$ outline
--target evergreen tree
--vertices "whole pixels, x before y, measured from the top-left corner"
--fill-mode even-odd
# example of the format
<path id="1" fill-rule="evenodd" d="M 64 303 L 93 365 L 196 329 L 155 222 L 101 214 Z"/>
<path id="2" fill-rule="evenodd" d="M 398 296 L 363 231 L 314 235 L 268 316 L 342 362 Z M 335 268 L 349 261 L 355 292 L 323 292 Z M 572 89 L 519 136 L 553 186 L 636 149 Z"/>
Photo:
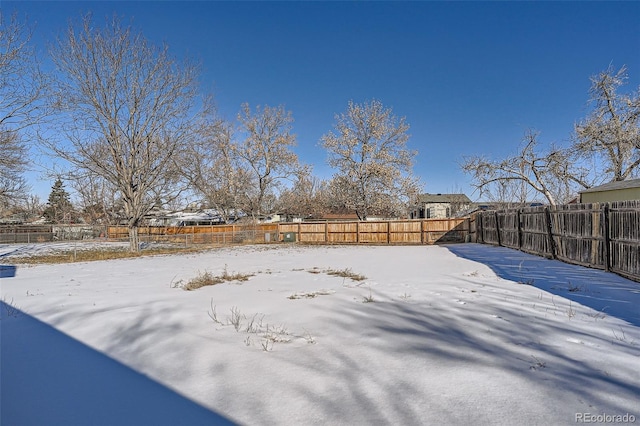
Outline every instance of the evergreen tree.
<path id="1" fill-rule="evenodd" d="M 70 222 L 74 221 L 75 216 L 73 214 L 73 207 L 70 200 L 70 196 L 64 187 L 64 185 L 60 178 L 55 181 L 48 199 L 47 206 L 44 212 L 44 216 L 48 221 L 53 223 Z"/>

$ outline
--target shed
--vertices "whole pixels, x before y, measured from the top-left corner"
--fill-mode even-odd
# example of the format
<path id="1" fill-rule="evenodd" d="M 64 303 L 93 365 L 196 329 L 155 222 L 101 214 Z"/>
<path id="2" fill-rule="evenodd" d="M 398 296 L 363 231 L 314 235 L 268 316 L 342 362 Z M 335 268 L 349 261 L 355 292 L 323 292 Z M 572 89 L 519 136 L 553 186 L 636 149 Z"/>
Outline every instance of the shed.
<path id="1" fill-rule="evenodd" d="M 434 218 L 445 218 L 454 217 L 460 212 L 469 210 L 472 204 L 470 199 L 464 194 L 431 194 L 427 193 L 419 196 L 417 205 L 410 212 L 411 219 Z"/>
<path id="2" fill-rule="evenodd" d="M 580 192 L 580 202 L 583 203 L 609 202 L 633 200 L 640 200 L 640 179 L 633 179 L 629 180 L 612 182 L 591 188 Z"/>

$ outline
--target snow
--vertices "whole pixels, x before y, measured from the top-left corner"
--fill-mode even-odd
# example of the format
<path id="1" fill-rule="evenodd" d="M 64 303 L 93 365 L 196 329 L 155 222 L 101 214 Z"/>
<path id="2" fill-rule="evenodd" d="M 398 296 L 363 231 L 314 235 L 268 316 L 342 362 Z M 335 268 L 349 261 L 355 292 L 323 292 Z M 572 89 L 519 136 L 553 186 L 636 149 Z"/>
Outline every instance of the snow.
<path id="1" fill-rule="evenodd" d="M 20 257 L 27 257 L 35 255 L 43 255 L 67 252 L 71 252 L 75 250 L 120 250 L 129 248 L 129 242 L 116 242 L 94 241 L 88 240 L 86 241 L 77 241 L 55 242 L 41 243 L 19 244 L 0 244 L 0 259 L 6 259 Z"/>
<path id="2" fill-rule="evenodd" d="M 561 263 L 502 248 L 472 244 L 438 246 L 243 246 L 217 249 L 201 253 L 56 265 L 18 266 L 15 277 L 1 279 L 1 424 L 59 425 L 268 424 L 290 425 L 309 424 L 574 424 L 578 415 L 631 415 L 640 420 L 640 285 L 610 273 Z M 228 282 L 187 292 L 179 286 L 206 271 L 218 276 L 224 272 L 254 274 L 246 282 Z M 35 247 L 0 247 L 5 258 L 43 248 Z M 366 277 L 362 282 L 328 274 L 328 270 L 348 270 Z M 237 330 L 231 323 L 235 315 L 241 320 Z"/>

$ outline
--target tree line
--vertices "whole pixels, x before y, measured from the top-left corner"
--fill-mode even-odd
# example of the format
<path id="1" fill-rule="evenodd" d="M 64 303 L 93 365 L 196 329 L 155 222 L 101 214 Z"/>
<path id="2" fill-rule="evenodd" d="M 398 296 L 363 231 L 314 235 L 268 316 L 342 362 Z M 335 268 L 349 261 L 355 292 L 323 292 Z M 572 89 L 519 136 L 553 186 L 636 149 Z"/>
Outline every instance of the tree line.
<path id="1" fill-rule="evenodd" d="M 104 213 L 117 209 L 129 228 L 131 251 L 137 251 L 139 246 L 137 229 L 145 215 L 156 205 L 169 205 L 188 193 L 199 198 L 202 204 L 227 217 L 239 211 L 253 218 L 276 209 L 307 217 L 327 210 L 355 212 L 362 221 L 371 215 L 404 215 L 419 191 L 420 183 L 411 170 L 417 152 L 407 149 L 409 125 L 376 100 L 358 104 L 350 101 L 345 112 L 336 116 L 335 128 L 322 137 L 321 144 L 327 151 L 334 174 L 331 179 L 321 180 L 314 176 L 310 165 L 302 164 L 295 153 L 296 138 L 292 131 L 293 115 L 282 106 L 251 106 L 243 103 L 234 123 L 219 117 L 210 96 L 202 94 L 198 87 L 199 67 L 188 60 L 178 60 L 171 55 L 167 45 L 154 45 L 115 15 L 99 26 L 90 14 L 73 23 L 51 44 L 48 54 L 56 69 L 50 73 L 42 73 L 30 43 L 31 31 L 16 15 L 4 16 L 0 10 L 0 149 L 0 206 L 6 210 L 22 202 L 36 204 L 23 175 L 28 165 L 28 151 L 35 142 L 52 157 L 63 161 L 63 170 L 52 171 L 57 177 L 47 206 L 49 218 L 58 218 L 52 197 L 69 207 L 61 181 L 70 183 L 79 196 L 85 212 Z"/>

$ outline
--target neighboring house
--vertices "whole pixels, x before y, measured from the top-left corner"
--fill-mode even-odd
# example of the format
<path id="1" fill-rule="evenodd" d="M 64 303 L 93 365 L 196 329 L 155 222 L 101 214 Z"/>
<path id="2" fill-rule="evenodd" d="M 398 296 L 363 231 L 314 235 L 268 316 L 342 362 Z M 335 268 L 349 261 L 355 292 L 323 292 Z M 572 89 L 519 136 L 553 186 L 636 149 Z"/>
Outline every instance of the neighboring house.
<path id="1" fill-rule="evenodd" d="M 258 222 L 265 223 L 273 223 L 284 222 L 286 218 L 285 214 L 279 213 L 273 213 L 271 214 L 265 215 L 261 215 L 257 217 Z"/>
<path id="2" fill-rule="evenodd" d="M 580 192 L 580 203 L 597 203 L 633 200 L 640 200 L 640 179 L 634 179 L 622 181 L 612 182 L 588 189 Z"/>
<path id="3" fill-rule="evenodd" d="M 225 224 L 225 222 L 220 214 L 214 210 L 208 209 L 193 211 L 184 211 L 168 212 L 160 211 L 155 214 L 149 215 L 148 220 L 149 225 L 154 226 L 186 226 L 209 225 L 216 225 Z M 236 218 L 231 218 L 230 222 L 232 222 Z"/>
<path id="4" fill-rule="evenodd" d="M 16 215 L 11 215 L 13 216 L 9 217 L 0 218 L 0 225 L 21 225 L 25 222 Z"/>
<path id="5" fill-rule="evenodd" d="M 414 207 L 410 214 L 410 219 L 435 218 L 448 218 L 457 216 L 461 212 L 468 211 L 472 206 L 471 200 L 464 194 L 431 194 L 427 193 L 419 196 L 418 201 L 418 205 Z"/>

